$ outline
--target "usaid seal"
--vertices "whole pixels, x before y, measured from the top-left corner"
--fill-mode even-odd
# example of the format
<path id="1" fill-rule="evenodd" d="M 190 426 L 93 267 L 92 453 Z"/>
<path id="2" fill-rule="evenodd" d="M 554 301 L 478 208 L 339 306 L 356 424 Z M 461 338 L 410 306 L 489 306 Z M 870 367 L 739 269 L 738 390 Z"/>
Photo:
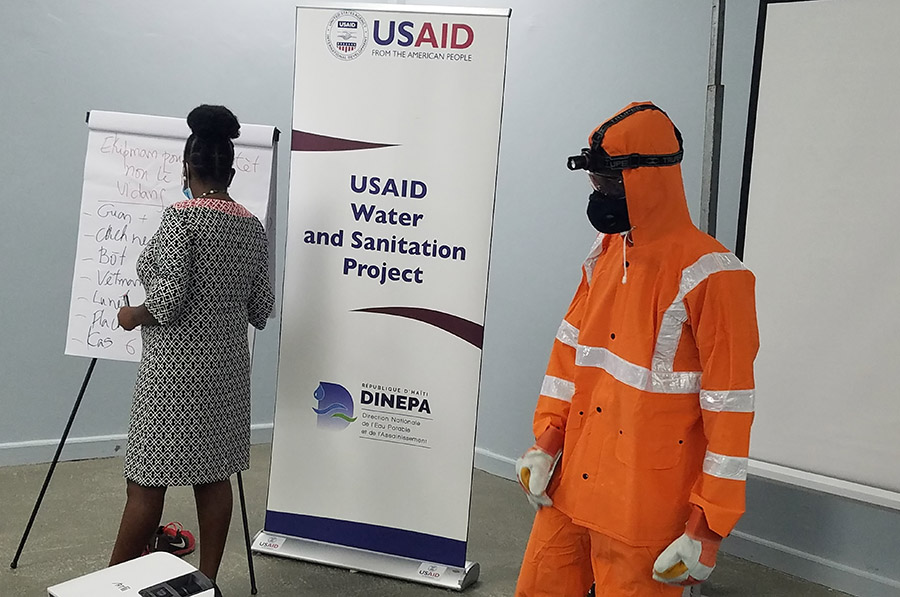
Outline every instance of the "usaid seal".
<path id="1" fill-rule="evenodd" d="M 365 21 L 360 14 L 354 11 L 340 11 L 333 16 L 326 27 L 326 44 L 331 53 L 337 58 L 345 61 L 352 60 L 361 55 L 365 48 L 368 37 L 368 29 Z"/>

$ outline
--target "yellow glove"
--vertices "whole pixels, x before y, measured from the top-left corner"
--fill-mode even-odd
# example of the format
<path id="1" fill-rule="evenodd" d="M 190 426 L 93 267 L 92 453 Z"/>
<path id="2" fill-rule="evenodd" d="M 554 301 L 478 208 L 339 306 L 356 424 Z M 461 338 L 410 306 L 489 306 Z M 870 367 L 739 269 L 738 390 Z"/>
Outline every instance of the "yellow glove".
<path id="1" fill-rule="evenodd" d="M 698 584 L 706 580 L 715 567 L 717 554 L 722 538 L 709 529 L 702 509 L 692 505 L 692 511 L 684 533 L 665 549 L 655 561 L 653 569 L 653 578 L 660 582 L 682 586 Z"/>
<path id="2" fill-rule="evenodd" d="M 533 446 L 528 450 L 516 462 L 516 470 L 518 480 L 532 506 L 537 510 L 544 506 L 552 506 L 552 501 L 546 491 L 562 453 L 563 432 L 555 428 L 551 427 L 541 435 Z"/>

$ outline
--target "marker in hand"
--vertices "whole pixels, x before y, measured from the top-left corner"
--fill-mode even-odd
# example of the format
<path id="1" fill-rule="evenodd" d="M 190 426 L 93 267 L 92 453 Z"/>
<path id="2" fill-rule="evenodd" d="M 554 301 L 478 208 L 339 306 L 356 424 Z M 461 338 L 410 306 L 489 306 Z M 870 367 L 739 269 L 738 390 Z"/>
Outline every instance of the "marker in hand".
<path id="1" fill-rule="evenodd" d="M 128 292 L 122 295 L 123 306 L 118 310 L 117 318 L 119 325 L 125 330 L 130 331 L 138 325 L 132 321 L 132 315 L 130 307 L 130 301 L 128 296 Z"/>

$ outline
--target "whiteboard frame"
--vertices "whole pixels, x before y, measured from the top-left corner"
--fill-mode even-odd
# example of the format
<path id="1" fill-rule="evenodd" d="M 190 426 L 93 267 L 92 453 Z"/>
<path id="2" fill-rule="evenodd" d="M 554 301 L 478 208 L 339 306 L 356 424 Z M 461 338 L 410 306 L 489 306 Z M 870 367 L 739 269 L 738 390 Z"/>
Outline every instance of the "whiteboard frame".
<path id="1" fill-rule="evenodd" d="M 749 459 L 748 470 L 749 475 L 825 493 L 853 500 L 867 503 L 895 510 L 900 510 L 900 493 L 894 492 L 817 474 L 757 460 Z"/>
<path id="2" fill-rule="evenodd" d="M 748 474 L 754 476 L 879 506 L 900 511 L 900 493 L 848 481 L 762 461 L 751 458 L 748 463 Z M 822 0 L 760 0 L 750 91 L 742 178 L 735 250 L 736 256 L 743 261 L 746 236 L 746 229 L 754 148 L 761 73 L 768 9 L 769 4 L 778 4 L 808 2 L 817 2 Z"/>

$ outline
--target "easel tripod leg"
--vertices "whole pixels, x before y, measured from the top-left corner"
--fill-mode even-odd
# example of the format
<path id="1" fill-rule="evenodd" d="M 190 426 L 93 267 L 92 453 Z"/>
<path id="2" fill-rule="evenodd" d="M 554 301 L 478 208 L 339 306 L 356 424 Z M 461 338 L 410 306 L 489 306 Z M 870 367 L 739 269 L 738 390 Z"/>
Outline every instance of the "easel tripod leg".
<path id="1" fill-rule="evenodd" d="M 93 358 L 90 363 L 78 395 L 61 438 L 40 492 L 15 555 L 10 565 L 12 569 L 17 568 L 17 564 L 34 522 L 65 443 L 96 364 L 98 358 Z"/>
<path id="2" fill-rule="evenodd" d="M 252 558 L 250 538 L 244 489 L 241 472 L 237 472 L 237 477 L 239 493 L 239 498 L 241 507 L 245 546 L 247 555 L 249 573 L 251 589 L 251 594 L 256 596 L 257 590 L 254 567 Z"/>

